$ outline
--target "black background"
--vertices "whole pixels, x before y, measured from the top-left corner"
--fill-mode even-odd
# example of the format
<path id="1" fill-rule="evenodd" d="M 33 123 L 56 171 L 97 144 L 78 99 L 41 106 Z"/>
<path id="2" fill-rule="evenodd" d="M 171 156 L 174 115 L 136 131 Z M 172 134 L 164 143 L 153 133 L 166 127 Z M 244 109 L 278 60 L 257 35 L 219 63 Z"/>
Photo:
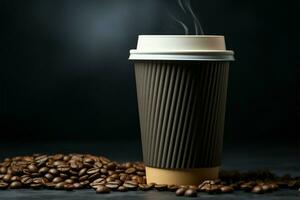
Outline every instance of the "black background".
<path id="1" fill-rule="evenodd" d="M 97 0 L 59 0 L 28 0 L 24 1 L 8 0 L 0 0 L 1 25 L 0 38 L 0 127 L 1 141 L 17 142 L 44 141 L 67 141 L 140 140 L 133 63 L 128 61 L 129 49 L 135 48 L 138 34 L 183 34 L 183 29 L 171 19 L 169 13 L 188 23 L 192 20 L 184 16 L 175 1 L 143 0 L 113 0 L 107 1 Z M 232 144 L 249 144 L 253 141 L 267 146 L 275 143 L 284 146 L 299 146 L 299 45 L 299 1 L 223 0 L 195 1 L 191 3 L 202 24 L 206 34 L 225 35 L 227 48 L 235 51 L 236 59 L 231 66 L 229 83 L 225 133 L 225 147 Z"/>

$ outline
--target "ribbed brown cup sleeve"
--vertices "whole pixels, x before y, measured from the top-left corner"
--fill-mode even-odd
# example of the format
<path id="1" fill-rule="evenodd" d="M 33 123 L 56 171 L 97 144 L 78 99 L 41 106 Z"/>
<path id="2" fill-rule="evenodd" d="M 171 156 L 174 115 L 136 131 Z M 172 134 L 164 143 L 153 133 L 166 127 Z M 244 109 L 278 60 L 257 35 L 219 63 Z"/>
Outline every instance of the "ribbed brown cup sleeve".
<path id="1" fill-rule="evenodd" d="M 229 63 L 224 61 L 140 61 L 135 61 L 135 73 L 139 112 L 143 153 L 143 158 L 146 165 L 151 167 L 166 168 L 195 168 L 220 166 L 223 140 L 223 135 L 226 101 Z"/>

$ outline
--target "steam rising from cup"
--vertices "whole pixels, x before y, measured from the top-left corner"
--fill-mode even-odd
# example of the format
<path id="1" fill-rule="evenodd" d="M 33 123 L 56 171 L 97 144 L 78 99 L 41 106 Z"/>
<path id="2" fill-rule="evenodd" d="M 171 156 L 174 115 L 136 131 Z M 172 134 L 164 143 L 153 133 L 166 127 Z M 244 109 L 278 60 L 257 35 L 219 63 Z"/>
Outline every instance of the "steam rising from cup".
<path id="1" fill-rule="evenodd" d="M 204 32 L 201 24 L 199 20 L 193 10 L 191 6 L 191 0 L 177 0 L 178 4 L 181 9 L 185 14 L 189 14 L 193 19 L 195 34 L 196 35 L 204 35 Z M 186 35 L 190 34 L 190 32 L 187 25 L 182 21 L 171 15 L 171 16 L 173 19 L 174 20 L 182 26 L 185 32 L 185 36 Z"/>

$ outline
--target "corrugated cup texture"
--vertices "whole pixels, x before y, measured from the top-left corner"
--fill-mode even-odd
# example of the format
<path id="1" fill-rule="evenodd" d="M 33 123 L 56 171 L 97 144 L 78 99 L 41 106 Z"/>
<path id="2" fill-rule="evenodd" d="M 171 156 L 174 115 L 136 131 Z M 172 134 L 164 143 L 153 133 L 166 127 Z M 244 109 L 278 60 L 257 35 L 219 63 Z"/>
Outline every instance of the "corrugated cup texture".
<path id="1" fill-rule="evenodd" d="M 140 123 L 141 130 L 144 161 L 147 166 L 161 168 L 196 168 L 220 166 L 222 149 L 227 87 L 229 66 L 229 62 L 201 61 L 135 61 L 135 71 Z"/>

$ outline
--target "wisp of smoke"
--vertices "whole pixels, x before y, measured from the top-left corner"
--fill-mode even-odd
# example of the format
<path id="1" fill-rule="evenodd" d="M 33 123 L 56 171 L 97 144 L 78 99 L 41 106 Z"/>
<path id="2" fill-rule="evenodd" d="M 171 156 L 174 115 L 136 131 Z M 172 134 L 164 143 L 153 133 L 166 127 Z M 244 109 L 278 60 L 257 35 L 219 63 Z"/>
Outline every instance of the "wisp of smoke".
<path id="1" fill-rule="evenodd" d="M 188 13 L 187 12 L 192 16 L 194 24 L 195 31 L 195 35 L 200 35 L 198 34 L 204 35 L 204 32 L 200 22 L 193 10 L 191 6 L 191 0 L 177 0 L 178 4 L 184 13 Z M 186 36 L 187 34 L 188 36 L 189 32 L 188 27 L 181 21 L 176 18 L 173 16 L 171 16 L 172 18 L 184 28 Z"/>

